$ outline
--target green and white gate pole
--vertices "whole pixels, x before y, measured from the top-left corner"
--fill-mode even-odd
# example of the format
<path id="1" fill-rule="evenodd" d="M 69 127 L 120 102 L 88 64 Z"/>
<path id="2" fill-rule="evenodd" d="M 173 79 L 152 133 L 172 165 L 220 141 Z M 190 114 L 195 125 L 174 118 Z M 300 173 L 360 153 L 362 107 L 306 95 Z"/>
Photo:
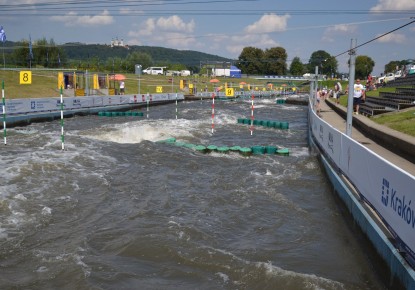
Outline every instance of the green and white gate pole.
<path id="1" fill-rule="evenodd" d="M 178 98 L 177 89 L 176 92 L 176 121 L 178 118 Z"/>
<path id="2" fill-rule="evenodd" d="M 63 97 L 63 90 L 61 86 L 60 92 L 60 96 L 61 112 L 61 134 L 62 150 L 66 149 L 65 148 L 64 141 L 64 116 L 63 112 L 64 108 Z"/>
<path id="3" fill-rule="evenodd" d="M 7 139 L 6 122 L 6 107 L 5 100 L 4 83 L 4 79 L 2 82 L 2 100 L 3 116 L 3 120 L 4 138 L 4 145 L 7 145 Z"/>

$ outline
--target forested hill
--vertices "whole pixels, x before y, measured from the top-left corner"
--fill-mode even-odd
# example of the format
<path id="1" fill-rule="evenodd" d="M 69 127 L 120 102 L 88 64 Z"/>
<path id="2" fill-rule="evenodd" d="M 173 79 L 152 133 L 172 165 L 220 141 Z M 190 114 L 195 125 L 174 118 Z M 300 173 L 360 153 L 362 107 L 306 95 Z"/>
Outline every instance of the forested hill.
<path id="1" fill-rule="evenodd" d="M 129 54 L 133 52 L 145 53 L 151 56 L 154 65 L 183 64 L 189 67 L 199 67 L 201 61 L 230 61 L 230 59 L 215 55 L 189 50 L 180 50 L 161 47 L 147 46 L 112 47 L 107 45 L 92 44 L 94 45 L 88 45 L 77 43 L 68 43 L 62 46 L 69 60 L 86 60 L 89 58 L 97 58 L 102 60 L 106 60 L 109 58 L 119 57 L 124 59 Z"/>

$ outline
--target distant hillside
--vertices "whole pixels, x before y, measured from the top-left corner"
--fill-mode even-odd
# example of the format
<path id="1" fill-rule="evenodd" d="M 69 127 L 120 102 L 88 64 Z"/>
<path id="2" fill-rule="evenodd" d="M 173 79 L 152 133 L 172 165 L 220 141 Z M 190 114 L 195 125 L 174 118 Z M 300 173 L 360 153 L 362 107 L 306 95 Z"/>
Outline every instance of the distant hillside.
<path id="1" fill-rule="evenodd" d="M 189 50 L 180 50 L 161 47 L 147 46 L 129 46 L 128 48 L 124 47 L 112 47 L 108 45 L 98 45 L 100 44 L 89 45 L 77 43 L 68 43 L 62 46 L 69 60 L 87 60 L 88 58 L 97 57 L 100 59 L 104 60 L 115 57 L 125 58 L 129 53 L 137 51 L 149 54 L 152 57 L 154 65 L 175 64 L 183 64 L 189 67 L 198 67 L 201 61 L 231 61 L 231 59 L 205 53 Z"/>

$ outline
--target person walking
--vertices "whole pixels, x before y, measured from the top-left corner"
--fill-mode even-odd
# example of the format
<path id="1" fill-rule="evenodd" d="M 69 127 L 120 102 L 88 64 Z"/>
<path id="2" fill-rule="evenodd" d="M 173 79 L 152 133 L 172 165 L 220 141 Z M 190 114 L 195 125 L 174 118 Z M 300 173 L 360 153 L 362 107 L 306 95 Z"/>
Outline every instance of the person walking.
<path id="1" fill-rule="evenodd" d="M 334 96 L 336 104 L 339 104 L 339 99 L 342 92 L 342 86 L 340 82 L 336 82 L 335 86 L 334 87 Z"/>
<path id="2" fill-rule="evenodd" d="M 364 86 L 360 83 L 360 79 L 356 79 L 356 83 L 354 85 L 353 101 L 353 105 L 355 109 L 355 114 L 359 115 L 359 108 L 360 104 L 364 102 L 365 98 L 365 90 Z"/>
<path id="3" fill-rule="evenodd" d="M 320 88 L 317 88 L 316 94 L 315 99 L 316 97 L 315 106 L 315 110 L 317 114 L 317 115 L 321 117 L 320 110 L 321 95 L 321 91 Z"/>
<path id="4" fill-rule="evenodd" d="M 120 81 L 120 94 L 123 95 L 125 94 L 125 85 L 124 81 Z"/>

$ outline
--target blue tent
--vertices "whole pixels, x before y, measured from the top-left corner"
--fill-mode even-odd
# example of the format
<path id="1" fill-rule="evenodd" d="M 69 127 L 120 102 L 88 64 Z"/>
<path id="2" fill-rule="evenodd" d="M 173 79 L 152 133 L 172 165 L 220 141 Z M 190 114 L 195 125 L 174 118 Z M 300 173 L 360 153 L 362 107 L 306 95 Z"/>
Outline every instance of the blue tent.
<path id="1" fill-rule="evenodd" d="M 241 70 L 235 66 L 232 66 L 231 64 L 230 71 L 230 77 L 237 78 L 241 78 Z"/>

